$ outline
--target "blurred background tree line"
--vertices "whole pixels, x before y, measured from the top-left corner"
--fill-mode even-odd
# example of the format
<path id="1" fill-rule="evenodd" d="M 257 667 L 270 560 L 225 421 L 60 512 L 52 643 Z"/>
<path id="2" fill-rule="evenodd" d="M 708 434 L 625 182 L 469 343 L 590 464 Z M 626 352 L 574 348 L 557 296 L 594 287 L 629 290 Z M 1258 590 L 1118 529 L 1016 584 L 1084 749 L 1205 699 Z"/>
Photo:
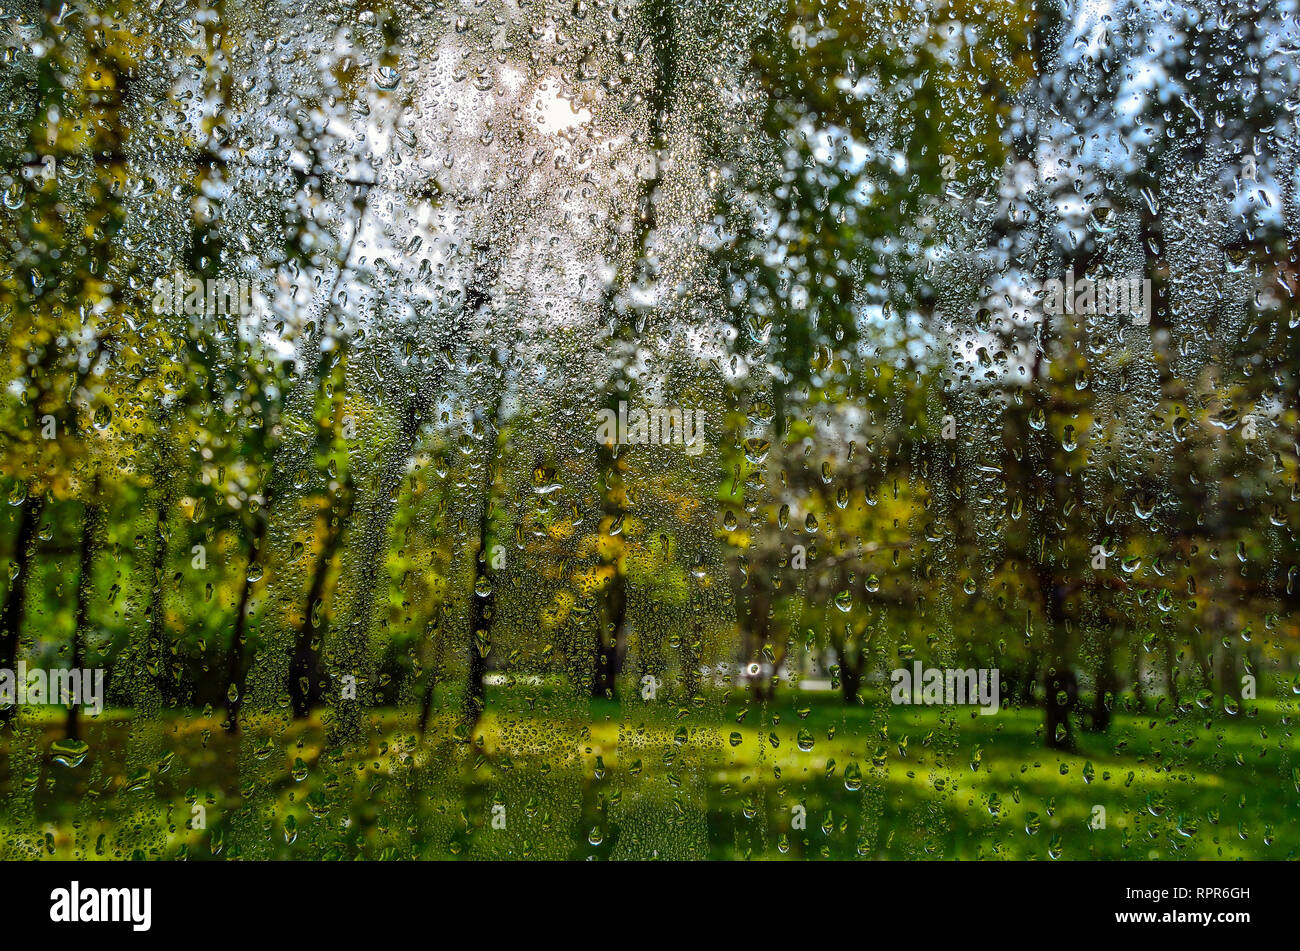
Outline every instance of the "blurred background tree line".
<path id="1" fill-rule="evenodd" d="M 233 733 L 251 710 L 287 719 L 322 711 L 335 738 L 355 736 L 366 709 L 455 710 L 459 736 L 470 738 L 499 677 L 552 677 L 576 694 L 639 702 L 647 679 L 688 710 L 735 680 L 757 701 L 825 679 L 847 704 L 884 705 L 887 672 L 908 665 L 1000 668 L 1008 703 L 1042 709 L 1041 742 L 1069 749 L 1080 730 L 1107 731 L 1115 711 L 1236 715 L 1251 694 L 1285 697 L 1295 687 L 1296 351 L 1296 21 L 1288 3 L 1116 4 L 1105 16 L 1047 2 L 679 3 L 245 4 L 219 0 L 207 6 L 9 2 L 4 8 L 0 326 L 3 344 L 0 665 L 106 666 L 112 703 L 155 718 L 208 709 Z M 1152 283 L 1150 319 L 1041 313 L 1042 283 L 1069 273 L 1101 279 L 1139 273 Z M 703 408 L 707 450 L 601 444 L 596 413 L 620 404 Z M 251 315 L 155 308 L 157 285 L 176 276 L 252 285 Z"/>

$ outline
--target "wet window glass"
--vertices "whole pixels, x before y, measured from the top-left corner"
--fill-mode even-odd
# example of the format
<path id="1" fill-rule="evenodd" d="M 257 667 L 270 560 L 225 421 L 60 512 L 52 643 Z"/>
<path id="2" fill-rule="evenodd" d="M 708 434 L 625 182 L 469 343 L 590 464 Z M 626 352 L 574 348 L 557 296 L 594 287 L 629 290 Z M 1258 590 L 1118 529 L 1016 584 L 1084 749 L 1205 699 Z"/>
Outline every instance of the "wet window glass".
<path id="1" fill-rule="evenodd" d="M 1300 28 L 1295 0 L 845 0 L 157 0 L 1 0 L 0 45 L 0 850 L 6 858 L 86 859 L 1183 859 L 1295 857 L 1300 846 L 1300 630 L 1297 626 Z"/>

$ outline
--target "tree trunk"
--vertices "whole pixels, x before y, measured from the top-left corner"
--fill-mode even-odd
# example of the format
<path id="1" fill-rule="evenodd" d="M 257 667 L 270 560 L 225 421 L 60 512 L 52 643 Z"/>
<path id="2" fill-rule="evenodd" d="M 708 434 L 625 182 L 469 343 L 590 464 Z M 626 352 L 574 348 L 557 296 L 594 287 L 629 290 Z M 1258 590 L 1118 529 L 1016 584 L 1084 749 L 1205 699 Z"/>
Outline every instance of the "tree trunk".
<path id="1" fill-rule="evenodd" d="M 421 736 L 426 732 L 432 709 L 439 671 L 442 670 L 445 647 L 445 640 L 441 635 L 444 620 L 443 616 L 443 608 L 440 604 L 435 615 L 435 620 L 430 627 L 430 635 L 435 638 L 433 659 L 428 666 L 428 678 L 423 695 L 418 725 Z"/>
<path id="2" fill-rule="evenodd" d="M 490 647 L 495 601 L 495 589 L 491 573 L 489 545 L 493 504 L 493 486 L 495 471 L 499 461 L 499 449 L 498 445 L 500 417 L 504 396 L 504 383 L 501 383 L 493 413 L 494 424 L 491 433 L 491 455 L 485 464 L 473 587 L 470 593 L 469 646 L 467 681 L 462 710 L 463 723 L 470 728 L 477 724 L 487 706 L 484 680 L 486 669 L 486 654 Z"/>
<path id="3" fill-rule="evenodd" d="M 318 617 L 318 611 L 323 610 L 323 597 L 330 567 L 337 553 L 342 538 L 344 513 L 331 517 L 327 510 L 326 519 L 327 527 L 321 553 L 316 563 L 305 599 L 303 621 L 295 636 L 289 668 L 289 686 L 293 715 L 297 718 L 304 718 L 309 714 L 311 706 L 319 702 L 323 689 L 320 679 L 319 658 L 325 627 L 322 617 Z"/>
<path id="4" fill-rule="evenodd" d="M 1115 641 L 1113 631 L 1107 630 L 1102 632 L 1094 678 L 1094 694 L 1091 715 L 1087 722 L 1090 730 L 1094 732 L 1107 732 L 1111 722 L 1114 695 L 1118 688 L 1118 676 L 1115 666 Z"/>
<path id="5" fill-rule="evenodd" d="M 609 583 L 597 596 L 599 602 L 595 614 L 594 665 L 591 689 L 591 697 L 615 699 L 617 692 L 617 680 L 626 650 L 626 617 L 627 601 L 626 580 L 622 565 L 622 534 L 617 537 L 617 550 L 605 562 L 613 573 Z M 616 446 L 609 445 L 598 449 L 603 487 L 602 496 L 603 517 L 613 526 L 620 523 L 624 516 L 624 490 Z M 606 406 L 616 412 L 622 391 L 616 385 Z"/>
<path id="6" fill-rule="evenodd" d="M 483 556 L 487 553 L 481 551 L 475 574 L 475 590 L 471 593 L 470 634 L 467 682 L 462 711 L 464 724 L 471 728 L 478 723 L 486 707 L 485 675 L 486 671 L 486 653 L 490 645 L 491 626 L 495 603 L 495 591 L 490 591 L 485 595 L 478 594 L 480 583 L 485 580 L 491 586 Z M 480 538 L 485 537 L 487 528 L 485 524 L 480 525 Z M 483 523 L 488 521 L 485 508 Z"/>
<path id="7" fill-rule="evenodd" d="M 85 503 L 81 536 L 79 547 L 79 572 L 76 593 L 74 628 L 72 636 L 70 666 L 75 670 L 82 667 L 88 622 L 89 604 L 93 591 L 93 566 L 95 529 L 100 519 L 100 508 L 96 503 L 89 501 Z M 77 702 L 68 706 L 65 733 L 69 739 L 80 739 L 80 707 Z M 98 478 L 91 488 L 92 498 L 98 489 Z"/>
<path id="8" fill-rule="evenodd" d="M 612 572 L 609 584 L 597 594 L 597 604 L 595 612 L 594 661 L 590 692 L 592 698 L 616 698 L 616 683 L 625 651 L 626 598 L 626 580 L 623 573 L 621 551 L 623 540 L 620 534 L 617 538 L 617 549 L 603 562 Z M 611 529 L 624 518 L 623 485 L 616 445 L 601 445 L 598 449 L 601 485 L 602 521 L 608 520 Z M 605 407 L 617 413 L 620 399 L 627 395 L 622 381 L 615 381 Z"/>
<path id="9" fill-rule="evenodd" d="M 289 697 L 294 716 L 300 720 L 311 712 L 312 704 L 320 701 L 320 636 L 325 627 L 323 618 L 316 616 L 324 607 L 325 582 L 329 575 L 329 567 L 338 548 L 338 539 L 343 531 L 330 527 L 316 564 L 303 606 L 303 621 L 295 636 L 289 663 Z"/>
<path id="10" fill-rule="evenodd" d="M 841 655 L 841 671 L 840 675 L 842 688 L 842 700 L 847 705 L 858 705 L 863 671 L 861 657 L 852 664 L 847 663 L 847 657 Z"/>
<path id="11" fill-rule="evenodd" d="M 757 675 L 752 676 L 749 684 L 751 694 L 757 702 L 769 699 L 773 696 L 772 676 L 764 676 L 761 666 L 762 650 L 767 641 L 771 625 L 771 594 L 766 580 L 760 578 L 751 565 L 749 572 L 749 587 L 750 593 L 742 619 L 744 626 L 742 637 L 743 663 L 756 663 L 760 665 Z"/>
<path id="12" fill-rule="evenodd" d="M 1177 660 L 1172 638 L 1166 634 L 1164 641 L 1164 670 L 1167 694 L 1175 710 L 1181 705 L 1177 681 Z"/>
<path id="13" fill-rule="evenodd" d="M 156 508 L 155 536 L 149 576 L 151 582 L 150 599 L 150 618 L 148 639 L 144 656 L 146 664 L 155 667 L 150 673 L 162 692 L 168 690 L 165 667 L 168 655 L 166 643 L 164 585 L 169 546 L 164 526 L 170 509 L 170 493 L 160 493 Z"/>
<path id="14" fill-rule="evenodd" d="M 614 699 L 617 693 L 616 679 L 621 671 L 622 661 L 626 648 L 626 582 L 622 570 L 616 565 L 608 590 L 603 594 L 601 606 L 597 613 L 597 642 L 595 664 L 591 693 L 592 697 Z"/>
<path id="15" fill-rule="evenodd" d="M 227 733 L 236 733 L 239 728 L 239 717 L 246 691 L 247 666 L 244 662 L 248 616 L 248 607 L 254 582 L 249 580 L 249 570 L 259 561 L 270 517 L 268 507 L 264 506 L 258 516 L 249 549 L 249 553 L 236 614 L 235 625 L 229 650 L 227 681 L 228 685 L 225 729 Z"/>
<path id="16" fill-rule="evenodd" d="M 1069 667 L 1069 640 L 1061 588 L 1055 575 L 1047 565 L 1040 563 L 1035 570 L 1046 617 L 1050 627 L 1047 665 L 1043 679 L 1045 691 L 1045 742 L 1048 747 L 1063 750 L 1074 750 L 1074 739 L 1070 711 L 1077 694 L 1077 680 Z"/>
<path id="17" fill-rule="evenodd" d="M 1130 679 L 1132 686 L 1135 710 L 1140 714 L 1146 711 L 1145 685 L 1143 679 L 1142 649 L 1141 644 L 1135 641 L 1130 648 Z"/>
<path id="18" fill-rule="evenodd" d="M 0 668 L 15 670 L 26 605 L 26 597 L 39 519 L 44 507 L 43 496 L 34 494 L 28 486 L 28 494 L 19 507 L 19 518 L 12 556 L 16 570 L 0 614 Z M 14 718 L 18 708 L 16 704 L 0 711 L 0 721 L 7 722 Z"/>
<path id="19" fill-rule="evenodd" d="M 697 696 L 701 689 L 701 670 L 700 661 L 703 651 L 704 631 L 703 622 L 697 618 L 692 622 L 690 636 L 684 640 L 682 654 L 682 679 L 684 695 L 688 700 Z"/>
<path id="20" fill-rule="evenodd" d="M 1049 668 L 1045 675 L 1044 682 L 1047 693 L 1046 702 L 1046 745 L 1052 748 L 1069 751 L 1076 748 L 1069 713 L 1074 700 L 1077 695 L 1077 682 L 1073 672 L 1066 668 L 1053 666 Z"/>

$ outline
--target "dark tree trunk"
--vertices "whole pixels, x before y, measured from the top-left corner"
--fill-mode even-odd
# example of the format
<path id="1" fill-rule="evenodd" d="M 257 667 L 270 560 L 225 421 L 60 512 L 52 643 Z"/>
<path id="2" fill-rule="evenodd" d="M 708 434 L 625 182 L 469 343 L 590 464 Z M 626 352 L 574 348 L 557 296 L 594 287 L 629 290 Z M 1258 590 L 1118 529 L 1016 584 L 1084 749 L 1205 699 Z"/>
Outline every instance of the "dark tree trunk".
<path id="1" fill-rule="evenodd" d="M 239 728 L 239 718 L 246 692 L 247 665 L 245 659 L 248 617 L 248 607 L 254 582 L 249 580 L 249 569 L 259 561 L 269 521 L 270 514 L 265 505 L 258 516 L 249 550 L 249 555 L 236 612 L 235 626 L 229 650 L 226 705 L 227 717 L 225 725 L 226 733 L 236 733 Z M 234 697 L 231 696 L 229 686 L 234 686 Z"/>
<path id="2" fill-rule="evenodd" d="M 1088 721 L 1089 729 L 1095 732 L 1107 732 L 1112 720 L 1114 693 L 1119 689 L 1119 680 L 1115 665 L 1115 641 L 1113 631 L 1107 630 L 1102 632 L 1094 678 L 1094 694 L 1091 715 Z"/>
<path id="3" fill-rule="evenodd" d="M 701 688 L 701 676 L 700 661 L 703 651 L 704 631 L 702 622 L 698 619 L 692 622 L 690 636 L 684 642 L 682 653 L 683 685 L 685 695 L 688 700 L 697 696 Z"/>
<path id="4" fill-rule="evenodd" d="M 1164 639 L 1164 658 L 1165 662 L 1164 669 L 1166 689 L 1169 699 L 1175 710 L 1181 705 L 1177 681 L 1178 675 L 1176 653 L 1172 639 L 1167 633 Z"/>
<path id="5" fill-rule="evenodd" d="M 89 605 L 93 592 L 94 531 L 100 519 L 100 507 L 92 502 L 86 502 L 84 509 L 81 537 L 79 545 L 79 572 L 76 593 L 74 627 L 72 636 L 70 665 L 74 670 L 82 668 L 88 622 Z M 74 702 L 68 708 L 65 731 L 67 738 L 80 739 L 80 705 Z M 98 480 L 96 480 L 91 494 L 97 492 Z"/>
<path id="6" fill-rule="evenodd" d="M 443 626 L 442 609 L 441 604 L 437 610 L 434 623 L 430 625 L 430 637 L 435 638 L 433 647 L 434 655 L 428 667 L 428 675 L 423 694 L 418 724 L 421 735 L 426 732 L 432 709 L 439 674 L 442 669 L 446 641 L 441 635 Z"/>
<path id="7" fill-rule="evenodd" d="M 495 603 L 495 590 L 492 577 L 488 545 L 490 537 L 494 473 L 497 454 L 494 450 L 491 463 L 485 466 L 483 498 L 478 529 L 479 541 L 475 564 L 474 584 L 470 594 L 471 601 L 469 621 L 469 651 L 467 681 L 462 710 L 464 724 L 471 728 L 480 720 L 486 706 L 485 675 L 487 666 L 486 655 L 490 647 Z M 496 439 L 495 428 L 492 439 Z"/>
<path id="8" fill-rule="evenodd" d="M 1240 655 L 1234 647 L 1224 647 L 1221 657 L 1220 672 L 1219 676 L 1222 696 L 1230 698 L 1239 704 L 1242 700 L 1242 687 Z"/>
<path id="9" fill-rule="evenodd" d="M 306 596 L 302 623 L 295 635 L 288 677 L 293 716 L 305 719 L 313 705 L 318 704 L 323 694 L 323 685 L 320 678 L 319 661 L 325 627 L 322 615 L 325 589 L 330 569 L 339 548 L 343 532 L 343 523 L 350 512 L 352 495 L 350 485 L 343 488 L 346 495 L 343 512 L 331 515 L 332 509 L 326 513 L 326 533 L 320 556 L 316 562 Z"/>
<path id="10" fill-rule="evenodd" d="M 1132 686 L 1135 711 L 1141 713 L 1146 711 L 1145 686 L 1143 680 L 1143 666 L 1141 660 L 1141 647 L 1136 638 L 1133 638 L 1134 642 L 1130 648 L 1130 679 Z"/>
<path id="11" fill-rule="evenodd" d="M 1073 672 L 1069 667 L 1069 633 L 1067 629 L 1062 590 L 1058 580 L 1048 565 L 1040 563 L 1036 569 L 1037 581 L 1050 631 L 1047 664 L 1043 679 L 1045 691 L 1045 742 L 1048 747 L 1065 750 L 1074 750 L 1074 738 L 1070 712 L 1077 696 L 1077 682 Z"/>
<path id="12" fill-rule="evenodd" d="M 476 589 L 472 596 L 472 603 L 470 615 L 470 636 L 467 681 L 463 705 L 463 721 L 469 727 L 476 725 L 484 712 L 486 704 L 485 675 L 487 667 L 486 652 L 490 646 L 491 625 L 495 599 L 495 591 L 481 597 L 477 592 L 479 578 L 486 578 L 486 569 L 480 564 L 476 571 Z"/>
<path id="13" fill-rule="evenodd" d="M 843 702 L 847 705 L 856 705 L 859 701 L 859 697 L 862 679 L 862 663 L 860 658 L 852 664 L 847 663 L 847 658 L 841 656 L 841 681 Z"/>
<path id="14" fill-rule="evenodd" d="M 592 698 L 616 698 L 616 679 L 621 671 L 622 661 L 626 648 L 626 582 L 622 571 L 615 565 L 615 572 L 602 599 L 601 609 L 597 613 L 597 642 L 594 673 L 592 684 Z"/>
<path id="15" fill-rule="evenodd" d="M 29 486 L 28 495 L 19 507 L 19 516 L 12 557 L 17 569 L 0 613 L 0 668 L 15 670 L 26 605 L 26 596 L 39 519 L 44 507 L 44 497 L 32 493 Z M 17 704 L 0 711 L 0 721 L 11 721 L 16 714 Z"/>
<path id="16" fill-rule="evenodd" d="M 490 456 L 485 460 L 474 577 L 470 595 L 467 681 L 462 707 L 462 722 L 470 729 L 480 720 L 486 705 L 485 678 L 487 666 L 486 655 L 490 648 L 496 596 L 491 565 L 490 540 L 495 474 L 500 460 L 499 437 L 500 416 L 504 399 L 504 382 L 498 391 L 492 415 L 494 425 L 491 431 Z M 427 701 L 431 703 L 431 684 Z"/>
<path id="17" fill-rule="evenodd" d="M 1225 643 L 1221 637 L 1215 644 L 1215 667 L 1216 693 L 1221 699 L 1228 698 L 1240 703 L 1242 685 L 1240 675 L 1239 653 L 1231 642 Z M 1213 629 L 1219 631 L 1227 630 L 1232 620 L 1225 611 L 1219 611 L 1215 620 L 1218 622 Z"/>
<path id="18" fill-rule="evenodd" d="M 323 595 L 331 563 L 337 551 L 341 528 L 331 527 L 327 532 L 326 539 L 314 569 L 305 600 L 303 621 L 295 635 L 289 667 L 289 688 L 294 718 L 306 718 L 313 704 L 319 702 L 321 691 L 319 676 L 319 654 L 324 628 L 323 617 L 318 616 L 323 609 Z"/>
<path id="19" fill-rule="evenodd" d="M 595 613 L 596 625 L 594 652 L 594 666 L 591 688 L 591 697 L 615 699 L 617 692 L 617 678 L 620 673 L 626 650 L 626 624 L 627 596 L 626 581 L 619 553 L 615 553 L 607 562 L 613 574 L 608 585 L 598 596 L 599 602 Z M 600 450 L 604 500 L 603 513 L 612 526 L 619 523 L 624 516 L 622 479 L 615 446 L 602 446 Z M 616 412 L 618 399 L 611 401 Z"/>
<path id="20" fill-rule="evenodd" d="M 166 643 L 164 585 L 169 546 L 165 525 L 170 505 L 170 494 L 160 493 L 156 508 L 155 536 L 149 575 L 151 584 L 149 632 L 145 652 L 146 665 L 152 668 L 150 674 L 164 694 L 168 689 L 166 668 L 168 652 Z"/>
<path id="21" fill-rule="evenodd" d="M 761 663 L 762 650 L 767 641 L 771 624 L 771 594 L 766 580 L 760 579 L 751 565 L 749 573 L 750 594 L 742 620 L 744 627 L 742 634 L 742 646 L 744 663 Z M 761 701 L 769 699 L 773 696 L 772 676 L 765 676 L 760 666 L 759 673 L 750 678 L 750 691 L 755 700 Z"/>
<path id="22" fill-rule="evenodd" d="M 1076 748 L 1070 716 L 1071 708 L 1077 695 L 1077 681 L 1073 671 L 1054 666 L 1049 668 L 1044 677 L 1045 688 L 1047 692 L 1046 703 L 1046 743 L 1049 747 L 1068 751 Z"/>

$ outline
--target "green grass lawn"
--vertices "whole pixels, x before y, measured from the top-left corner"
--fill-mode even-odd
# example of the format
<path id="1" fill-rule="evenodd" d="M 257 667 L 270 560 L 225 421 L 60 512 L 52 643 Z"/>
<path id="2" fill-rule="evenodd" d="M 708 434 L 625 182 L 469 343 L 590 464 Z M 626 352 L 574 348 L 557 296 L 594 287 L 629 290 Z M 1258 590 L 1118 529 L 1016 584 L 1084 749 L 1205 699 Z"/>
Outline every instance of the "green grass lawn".
<path id="1" fill-rule="evenodd" d="M 57 762 L 50 747 L 62 734 L 57 711 L 25 713 L 15 736 L 3 735 L 3 838 L 7 857 L 172 858 L 522 858 L 1295 858 L 1300 849 L 1300 770 L 1293 727 L 1278 701 L 1256 701 L 1237 718 L 1220 713 L 1118 714 L 1107 735 L 1080 734 L 1076 755 L 1043 749 L 1040 709 L 1008 709 L 987 718 L 964 708 L 893 707 L 876 696 L 849 708 L 836 695 L 788 691 L 764 707 L 739 694 L 712 697 L 703 707 L 583 700 L 551 686 L 492 687 L 487 715 L 471 737 L 458 736 L 451 695 L 425 737 L 417 736 L 414 712 L 385 708 L 369 718 L 363 741 L 327 747 L 328 717 L 293 722 L 278 716 L 248 717 L 242 736 L 228 737 L 213 716 L 139 717 L 115 710 L 86 725 L 86 757 L 76 766 Z M 191 828 L 196 803 L 203 807 L 204 829 Z M 1105 828 L 1090 828 L 1097 806 L 1104 808 Z"/>

